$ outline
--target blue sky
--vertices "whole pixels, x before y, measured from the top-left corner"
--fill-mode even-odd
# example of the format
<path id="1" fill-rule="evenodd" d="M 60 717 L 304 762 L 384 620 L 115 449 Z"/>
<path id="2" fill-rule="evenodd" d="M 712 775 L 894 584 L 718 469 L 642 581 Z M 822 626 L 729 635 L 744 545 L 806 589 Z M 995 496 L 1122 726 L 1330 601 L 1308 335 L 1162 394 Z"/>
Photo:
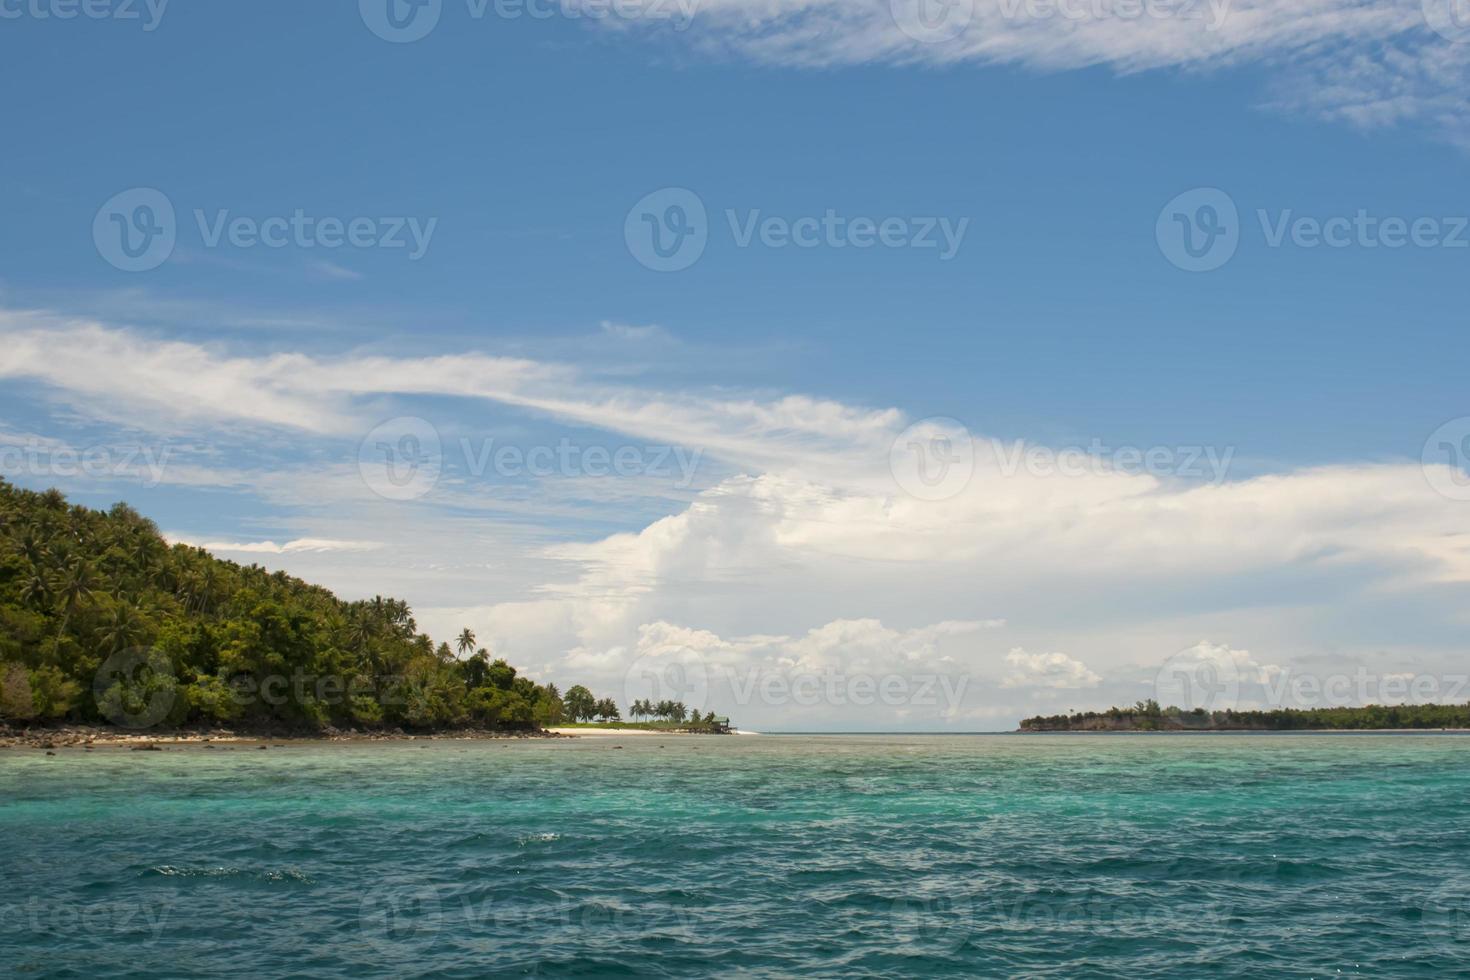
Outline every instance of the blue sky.
<path id="1" fill-rule="evenodd" d="M 391 44 L 368 29 L 365 3 L 133 6 L 141 17 L 57 19 L 55 0 L 28 0 L 0 22 L 0 71 L 12 92 L 0 165 L 0 307 L 11 342 L 0 356 L 0 418 L 10 442 L 170 449 L 162 479 L 12 465 L 8 479 L 62 488 L 93 505 L 127 497 L 174 535 L 320 580 L 346 594 L 403 593 L 439 633 L 468 618 L 511 659 L 558 680 L 595 675 L 616 689 L 633 660 L 698 655 L 703 663 L 927 663 L 976 678 L 976 703 L 949 713 L 902 707 L 879 727 L 995 727 L 1025 707 L 1100 705 L 1132 695 L 1177 650 L 1223 651 L 1253 677 L 1275 664 L 1372 662 L 1379 672 L 1432 671 L 1462 643 L 1465 502 L 1435 491 L 1420 462 L 1431 432 L 1465 415 L 1467 200 L 1466 52 L 1444 4 L 1236 1 L 1212 30 L 1167 13 L 1133 18 L 1105 3 L 1071 19 L 1002 2 L 958 3 L 967 29 L 935 44 L 903 32 L 908 0 L 783 0 L 761 7 L 705 0 L 682 30 L 655 18 L 588 19 L 562 3 L 546 18 L 475 17 L 463 0 L 444 0 L 436 27 L 420 41 Z M 1169 448 L 1173 462 L 1148 472 L 1060 478 L 1048 471 L 926 502 L 892 486 L 887 447 L 910 422 L 956 419 L 978 443 Z M 408 502 L 347 493 L 364 435 L 383 419 L 429 419 L 446 450 L 436 486 Z M 210 243 L 198 219 L 291 217 L 430 228 L 423 249 Z M 458 442 L 639 449 L 671 449 L 658 474 L 473 474 Z M 827 215 L 920 229 L 964 226 L 955 248 L 740 246 L 739 226 Z M 705 209 L 703 254 L 679 272 L 647 269 L 624 235 L 634 203 L 668 188 L 688 189 Z M 1215 187 L 1238 209 L 1236 252 L 1217 270 L 1184 272 L 1158 234 L 1169 201 Z M 110 199 L 155 188 L 175 211 L 173 252 L 146 272 L 117 269 L 93 237 Z M 1281 220 L 1353 218 L 1424 223 L 1424 244 L 1392 248 L 1356 232 L 1342 248 L 1269 240 Z M 1193 447 L 1231 456 L 1228 474 L 1175 472 Z M 1193 575 L 1140 546 L 1162 534 Z M 674 445 L 700 461 L 692 479 L 670 469 Z M 767 603 L 757 582 L 811 598 Z M 987 520 L 1022 533 L 1001 552 Z M 933 535 L 939 554 L 894 548 Z"/>

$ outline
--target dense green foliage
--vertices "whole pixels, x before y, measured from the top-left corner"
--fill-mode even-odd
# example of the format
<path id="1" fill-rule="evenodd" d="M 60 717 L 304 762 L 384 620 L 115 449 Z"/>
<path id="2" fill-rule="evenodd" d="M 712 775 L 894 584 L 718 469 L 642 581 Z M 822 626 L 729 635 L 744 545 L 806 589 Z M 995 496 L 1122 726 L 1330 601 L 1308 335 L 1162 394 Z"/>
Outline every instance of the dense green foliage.
<path id="1" fill-rule="evenodd" d="M 1131 708 L 1111 708 L 1104 712 L 1090 712 L 1028 718 L 1021 722 L 1022 731 L 1160 731 L 1265 730 L 1276 731 L 1309 730 L 1470 729 L 1470 705 L 1372 705 L 1361 707 L 1333 707 L 1312 709 L 1228 710 L 1210 712 L 1203 709 L 1186 710 L 1175 707 L 1162 707 L 1154 700 L 1140 701 Z"/>
<path id="2" fill-rule="evenodd" d="M 697 715 L 683 722 L 667 721 L 606 721 L 572 722 L 565 723 L 565 727 L 594 729 L 605 728 L 622 730 L 626 729 L 662 732 L 687 732 L 721 734 L 727 734 L 731 730 L 726 720 L 716 720 L 711 713 L 703 718 Z"/>
<path id="3" fill-rule="evenodd" d="M 70 505 L 58 491 L 23 491 L 0 479 L 0 720 L 15 723 L 44 721 L 109 722 L 137 727 L 192 725 L 430 729 L 467 726 L 497 729 L 526 729 L 559 723 L 565 709 L 554 685 L 538 685 L 479 648 L 468 629 L 456 638 L 458 653 L 418 632 L 406 603 L 381 597 L 351 603 L 288 575 L 217 559 L 200 548 L 167 544 L 153 524 L 122 503 L 105 512 Z"/>

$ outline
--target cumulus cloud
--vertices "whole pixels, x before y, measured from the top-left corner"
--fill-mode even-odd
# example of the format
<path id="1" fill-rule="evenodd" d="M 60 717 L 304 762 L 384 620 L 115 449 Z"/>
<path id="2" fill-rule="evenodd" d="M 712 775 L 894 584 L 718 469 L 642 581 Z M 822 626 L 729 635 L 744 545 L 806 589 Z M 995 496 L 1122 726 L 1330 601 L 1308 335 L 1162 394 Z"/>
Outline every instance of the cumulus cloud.
<path id="1" fill-rule="evenodd" d="M 473 353 L 410 357 L 355 353 L 257 356 L 33 313 L 0 313 L 0 377 L 29 382 L 101 427 L 112 412 L 127 412 L 130 425 L 198 432 L 201 417 L 244 423 L 233 440 L 298 450 L 255 472 L 230 472 L 226 482 L 265 501 L 296 536 L 284 544 L 247 540 L 223 527 L 190 535 L 359 595 L 394 591 L 413 602 L 422 626 L 443 637 L 469 624 L 498 654 L 562 684 L 593 678 L 616 694 L 635 664 L 695 656 L 702 665 L 788 678 L 836 673 L 967 679 L 967 697 L 959 713 L 909 704 L 848 706 L 828 722 L 922 726 L 1016 717 L 1012 693 L 1029 685 L 1032 702 L 1080 690 L 1099 700 L 1141 698 L 1166 657 L 1214 636 L 1235 671 L 1257 683 L 1271 664 L 1309 653 L 1422 660 L 1452 655 L 1467 627 L 1461 596 L 1470 571 L 1463 505 L 1433 492 L 1417 460 L 1290 469 L 1237 480 L 1176 479 L 1111 463 L 1073 468 L 1014 466 L 1011 450 L 948 428 L 911 428 L 902 410 L 841 404 L 802 394 L 674 391 L 600 383 L 571 366 Z M 516 497 L 504 487 L 447 478 L 418 500 L 376 498 L 357 471 L 361 435 L 386 412 L 431 414 L 445 391 L 542 419 L 699 448 L 720 462 L 722 475 L 700 489 L 657 499 L 661 512 L 615 533 L 566 533 L 569 515 L 548 492 Z M 915 444 L 963 457 L 961 477 L 936 498 L 901 464 Z M 185 485 L 207 486 L 208 454 L 181 471 Z M 164 483 L 181 475 L 171 462 Z"/>
<path id="2" fill-rule="evenodd" d="M 1021 648 L 1014 648 L 1006 655 L 1005 661 L 1012 668 L 1002 681 L 1001 686 L 1005 688 L 1025 688 L 1036 687 L 1071 690 L 1095 687 L 1101 684 L 1102 678 L 1080 661 L 1061 653 L 1029 653 Z"/>

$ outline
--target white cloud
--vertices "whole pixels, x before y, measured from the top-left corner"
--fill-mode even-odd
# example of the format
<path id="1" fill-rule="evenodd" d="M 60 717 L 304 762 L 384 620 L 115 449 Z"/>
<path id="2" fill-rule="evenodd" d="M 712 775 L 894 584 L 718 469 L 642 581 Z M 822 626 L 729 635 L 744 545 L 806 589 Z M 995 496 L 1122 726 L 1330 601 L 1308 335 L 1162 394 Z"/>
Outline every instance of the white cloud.
<path id="1" fill-rule="evenodd" d="M 325 260 L 315 260 L 308 263 L 307 269 L 314 277 L 325 280 L 342 281 L 357 281 L 363 278 L 362 274 L 354 270 L 336 263 Z"/>
<path id="2" fill-rule="evenodd" d="M 51 397 L 104 421 L 115 412 L 168 431 L 216 432 L 214 444 L 165 468 L 164 483 L 207 487 L 212 467 L 225 485 L 261 498 L 295 537 L 283 544 L 250 540 L 233 528 L 191 529 L 191 538 L 251 555 L 350 594 L 397 593 L 414 603 L 421 625 L 442 638 L 469 624 L 494 651 L 543 678 L 614 684 L 638 657 L 693 651 L 720 667 L 742 665 L 782 675 L 835 669 L 907 676 L 923 673 L 975 681 L 960 714 L 887 706 L 830 718 L 915 727 L 1016 713 L 1010 692 L 1030 677 L 1034 701 L 1077 686 L 1097 698 L 1140 698 L 1161 660 L 1206 636 L 1227 637 L 1235 649 L 1271 650 L 1267 664 L 1309 652 L 1417 662 L 1451 654 L 1468 625 L 1460 596 L 1470 572 L 1463 506 L 1431 491 L 1418 461 L 1296 469 L 1209 486 L 1100 467 L 1070 475 L 1011 467 L 979 438 L 973 478 L 952 497 L 931 502 L 908 495 L 890 470 L 890 447 L 909 421 L 900 411 L 852 406 L 800 395 L 674 392 L 593 383 L 569 366 L 473 354 L 402 358 L 378 354 L 248 356 L 40 314 L 0 314 L 0 376 L 43 383 Z M 656 442 L 701 447 L 724 463 L 721 475 L 702 490 L 657 497 L 654 515 L 618 533 L 568 533 L 576 511 L 550 488 L 525 492 L 456 474 L 422 499 L 402 504 L 373 497 L 357 472 L 358 439 L 384 414 L 434 413 L 428 399 L 448 391 L 554 423 L 596 427 Z M 220 447 L 225 442 L 263 451 L 245 470 Z M 215 419 L 245 423 L 225 440 Z M 596 494 L 595 481 L 577 481 L 577 492 Z"/>
<path id="3" fill-rule="evenodd" d="M 204 549 L 213 553 L 230 554 L 234 553 L 284 555 L 308 553 L 348 552 L 353 553 L 382 550 L 383 546 L 381 542 L 320 539 L 305 538 L 292 540 L 279 544 L 269 540 L 256 542 L 206 541 L 193 541 L 174 535 L 169 535 L 169 540 L 175 543 L 181 543 Z"/>
<path id="4" fill-rule="evenodd" d="M 1071 690 L 1098 687 L 1103 679 L 1080 661 L 1061 653 L 1045 653 L 1031 654 L 1020 648 L 1014 648 L 1006 655 L 1005 660 L 1012 669 L 1001 682 L 1003 688 L 1027 688 L 1036 687 Z"/>
<path id="5" fill-rule="evenodd" d="M 1366 126 L 1416 119 L 1458 140 L 1466 135 L 1467 110 L 1461 96 L 1470 63 L 1470 45 L 1455 44 L 1430 29 L 1424 10 L 1451 7 L 1456 0 L 1203 0 L 1197 3 L 1134 3 L 1117 0 L 891 0 L 702 0 L 689 29 L 674 35 L 706 56 L 720 53 L 776 64 L 815 67 L 872 64 L 912 65 L 1007 64 L 1054 72 L 1104 65 L 1122 73 L 1168 68 L 1204 70 L 1248 64 L 1261 65 L 1282 83 L 1280 103 Z"/>

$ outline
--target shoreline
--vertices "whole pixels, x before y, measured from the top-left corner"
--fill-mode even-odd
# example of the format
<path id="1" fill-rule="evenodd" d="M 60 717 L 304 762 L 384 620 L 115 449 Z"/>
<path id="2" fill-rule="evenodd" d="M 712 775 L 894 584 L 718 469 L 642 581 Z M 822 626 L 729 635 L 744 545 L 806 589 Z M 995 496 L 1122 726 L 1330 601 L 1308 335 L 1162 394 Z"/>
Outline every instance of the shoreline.
<path id="1" fill-rule="evenodd" d="M 1041 729 L 1018 729 L 1006 734 L 1029 735 L 1057 735 L 1061 734 L 1098 735 L 1233 735 L 1247 734 L 1278 735 L 1374 734 L 1470 734 L 1470 728 L 1262 728 L 1144 729 L 1140 728 L 1090 729 L 1045 728 Z"/>
<path id="2" fill-rule="evenodd" d="M 695 736 L 760 735 L 760 733 L 740 730 L 731 730 L 727 732 L 717 732 L 670 729 L 652 729 L 625 727 L 602 727 L 592 728 L 553 726 L 544 731 L 560 737 L 657 736 L 672 736 L 676 737 Z"/>
<path id="3" fill-rule="evenodd" d="M 761 736 L 761 732 L 735 729 L 724 733 L 632 728 L 588 728 L 557 726 L 530 731 L 503 731 L 463 729 L 424 732 L 336 730 L 291 733 L 226 729 L 149 732 L 81 725 L 17 729 L 0 724 L 0 750 L 72 750 L 119 749 L 149 751 L 179 748 L 260 749 L 315 744 L 348 744 L 456 741 L 547 740 L 586 738 L 636 737 Z M 979 733 L 917 732 L 877 733 L 789 733 L 820 735 L 845 734 L 885 734 L 897 736 L 1050 735 L 1128 736 L 1249 735 L 1470 735 L 1469 728 L 1319 729 L 1240 729 L 1093 729 L 1018 729 L 1007 732 Z"/>
<path id="4" fill-rule="evenodd" d="M 0 749 L 73 749 L 126 748 L 136 750 L 160 750 L 167 747 L 269 748 L 298 744 L 434 741 L 474 741 L 571 738 L 552 730 L 504 731 L 461 729 L 415 733 L 400 731 L 344 731 L 333 729 L 320 732 L 279 732 L 224 729 L 147 732 L 83 725 L 72 725 L 18 729 L 0 725 Z"/>

